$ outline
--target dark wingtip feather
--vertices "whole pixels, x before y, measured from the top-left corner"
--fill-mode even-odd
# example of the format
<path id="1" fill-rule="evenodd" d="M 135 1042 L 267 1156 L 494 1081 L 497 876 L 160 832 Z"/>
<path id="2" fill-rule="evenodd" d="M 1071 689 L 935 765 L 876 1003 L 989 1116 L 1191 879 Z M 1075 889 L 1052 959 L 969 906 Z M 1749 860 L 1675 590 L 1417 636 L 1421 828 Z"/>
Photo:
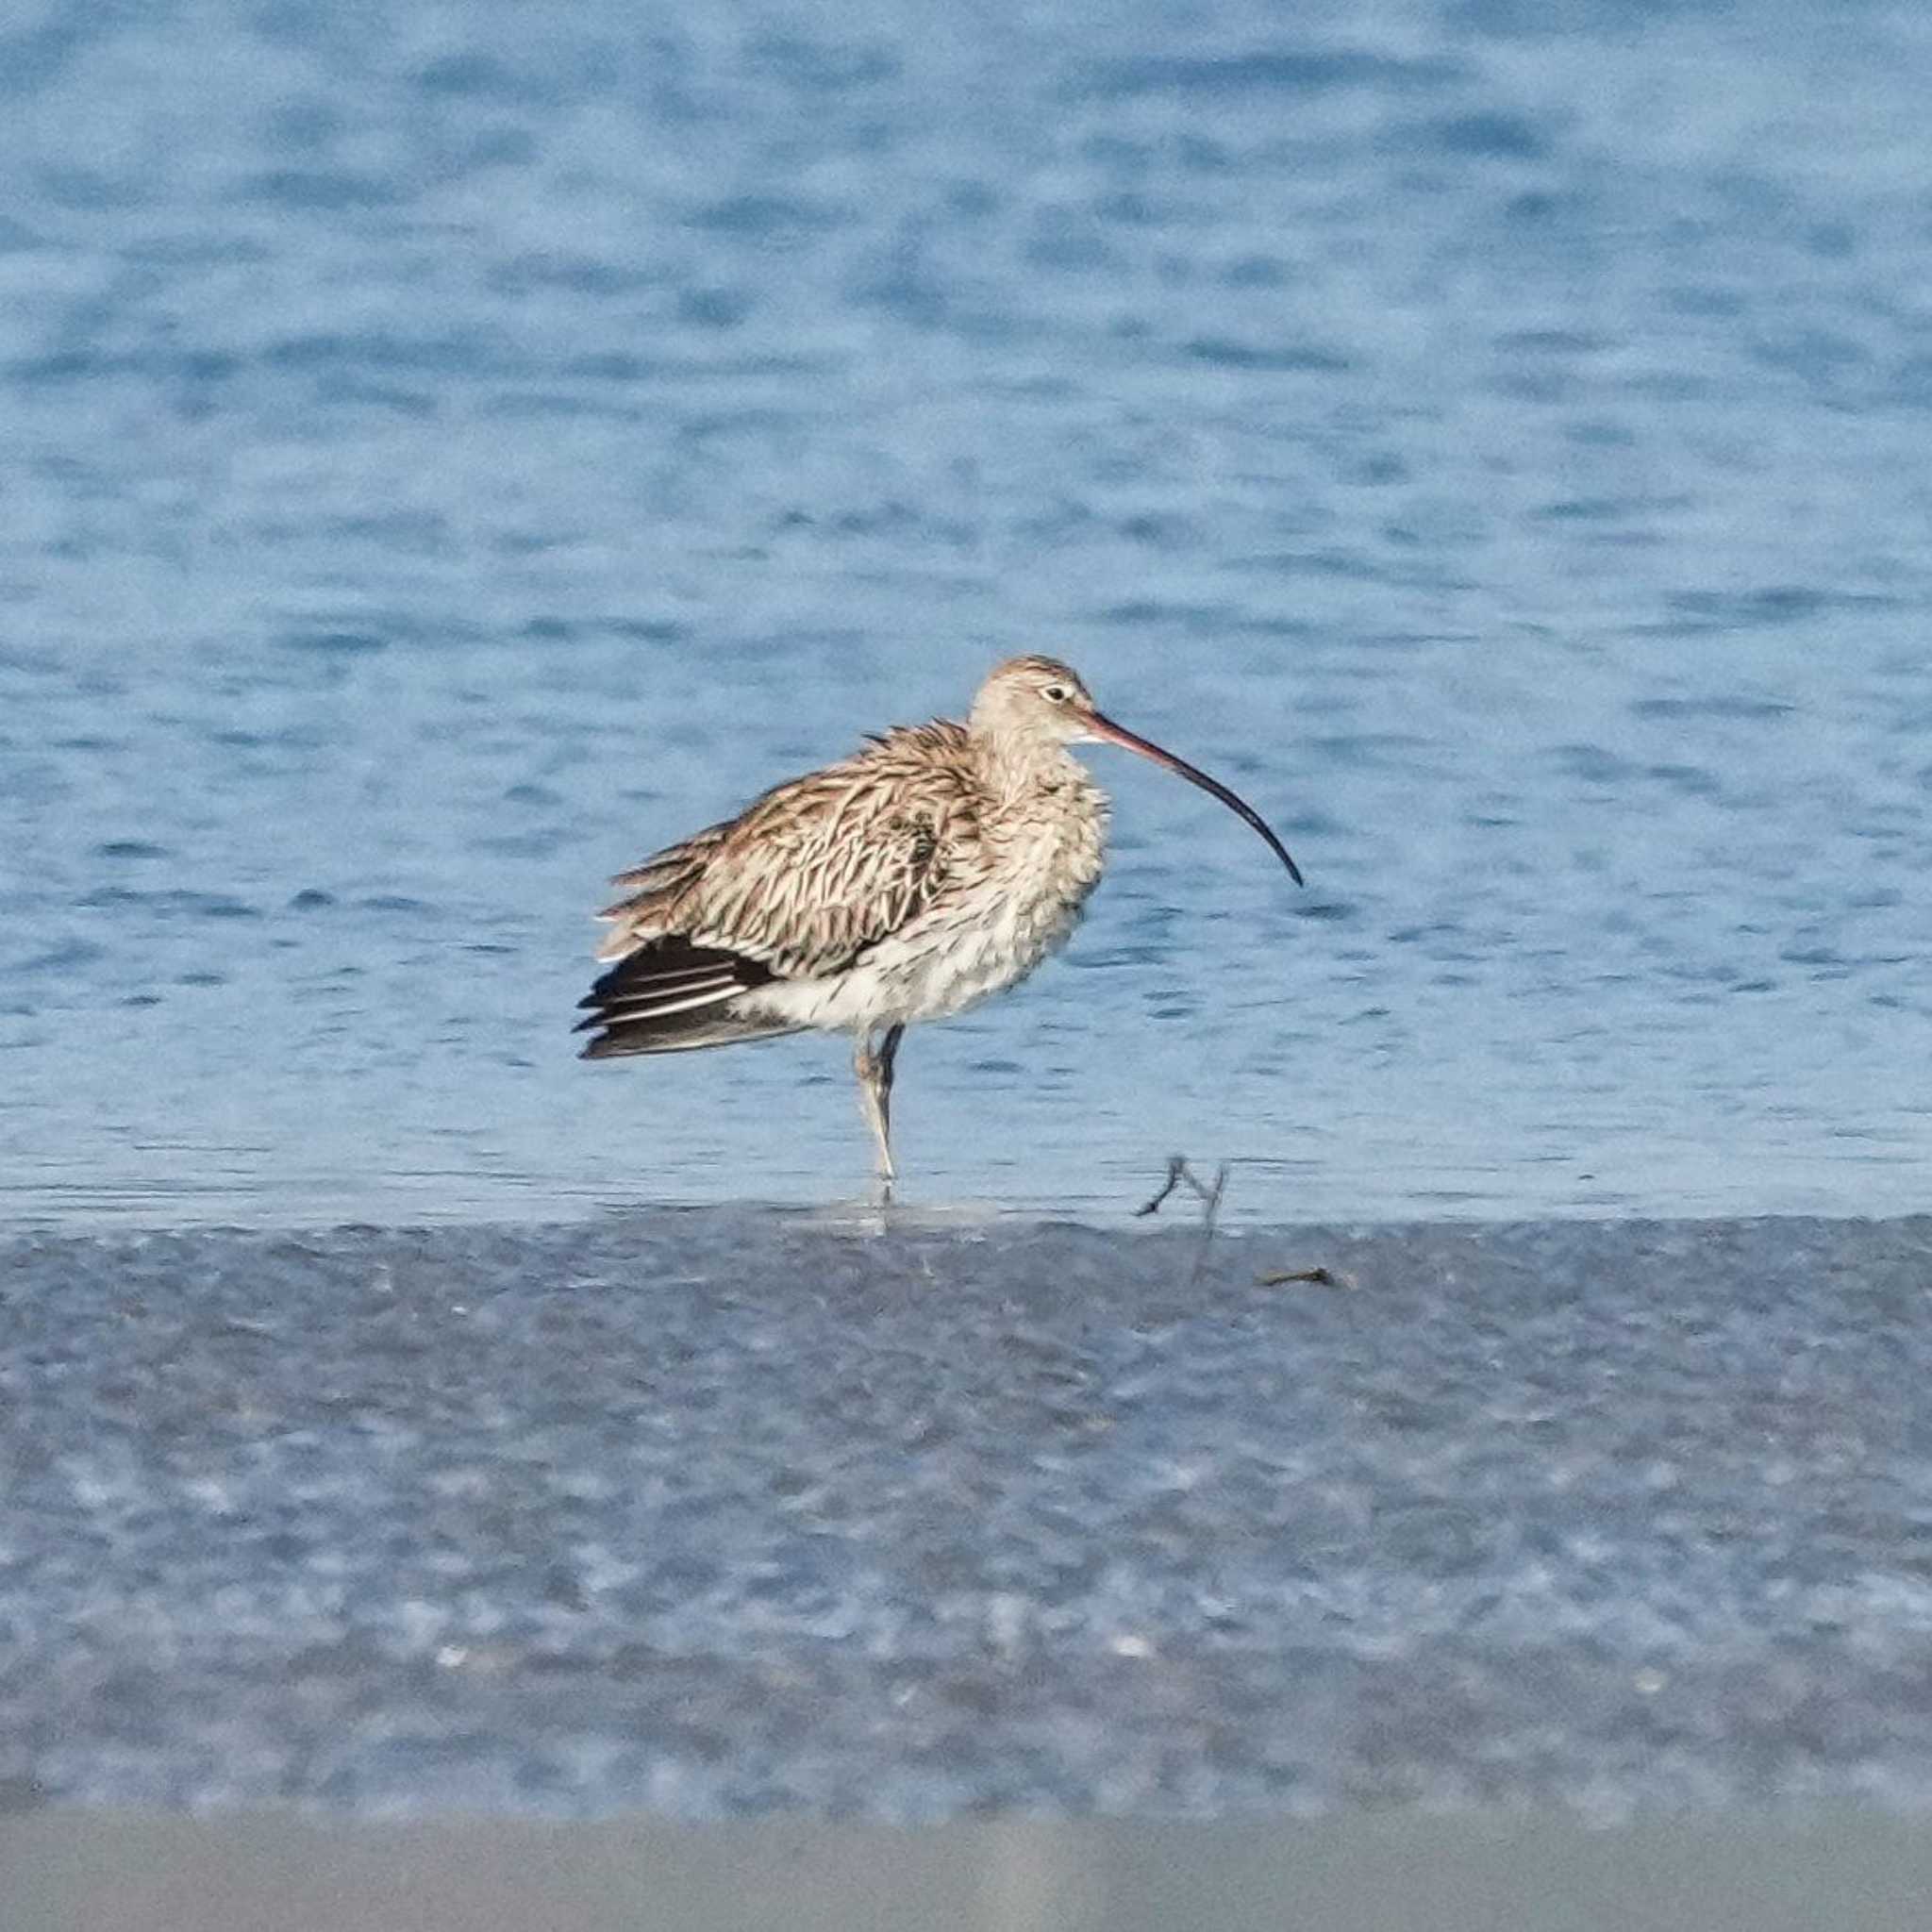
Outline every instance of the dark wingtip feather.
<path id="1" fill-rule="evenodd" d="M 578 1058 L 596 1059 L 684 1052 L 774 1037 L 803 1030 L 793 1024 L 732 1013 L 727 1007 L 712 1006 L 661 1017 L 653 1023 L 624 1022 L 604 1030 L 579 1051 Z"/>
<path id="2" fill-rule="evenodd" d="M 657 938 L 611 964 L 577 1006 L 588 1013 L 572 1030 L 597 1034 L 580 1052 L 581 1058 L 604 1058 L 631 1054 L 685 1050 L 776 1030 L 765 1023 L 732 1014 L 731 1004 L 739 993 L 769 983 L 777 976 L 762 962 L 724 949 L 700 946 L 678 935 Z"/>

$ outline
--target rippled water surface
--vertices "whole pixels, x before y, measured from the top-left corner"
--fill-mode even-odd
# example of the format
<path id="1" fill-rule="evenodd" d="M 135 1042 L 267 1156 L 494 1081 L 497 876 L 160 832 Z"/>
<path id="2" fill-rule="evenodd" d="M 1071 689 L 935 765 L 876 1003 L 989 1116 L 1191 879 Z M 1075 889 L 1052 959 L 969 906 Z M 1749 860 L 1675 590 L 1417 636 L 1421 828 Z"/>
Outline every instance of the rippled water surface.
<path id="1" fill-rule="evenodd" d="M 7 1220 L 546 1217 L 637 1200 L 849 1199 L 868 1159 L 837 1040 L 587 1068 L 568 1038 L 606 874 L 883 724 L 959 708 L 989 662 L 1020 647 L 1070 656 L 1113 712 L 1233 782 L 1278 824 L 1310 879 L 1298 895 L 1235 820 L 1148 766 L 1097 753 L 1117 801 L 1115 862 L 1069 953 L 1019 993 L 910 1038 L 897 1121 L 913 1201 L 1113 1213 L 1145 1196 L 1172 1151 L 1234 1163 L 1230 1210 L 1263 1219 L 1923 1208 L 1932 1131 L 1931 218 L 1932 15 L 1896 5 L 1458 4 L 765 5 L 26 6 L 0 35 L 0 1208 Z"/>

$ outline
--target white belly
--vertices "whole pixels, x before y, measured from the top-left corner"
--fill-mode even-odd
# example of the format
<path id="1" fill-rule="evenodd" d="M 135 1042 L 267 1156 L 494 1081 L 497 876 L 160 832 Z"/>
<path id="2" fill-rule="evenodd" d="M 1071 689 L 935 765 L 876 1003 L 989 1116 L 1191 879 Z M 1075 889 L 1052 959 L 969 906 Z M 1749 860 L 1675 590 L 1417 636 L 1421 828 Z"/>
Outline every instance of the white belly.
<path id="1" fill-rule="evenodd" d="M 948 899 L 868 952 L 856 966 L 840 974 L 765 987 L 744 996 L 743 1008 L 802 1025 L 830 1029 L 901 1024 L 949 1017 L 1024 978 L 1070 937 L 1100 872 L 1098 840 L 1075 871 L 1060 868 L 1054 887 L 1017 888 L 993 881 Z"/>

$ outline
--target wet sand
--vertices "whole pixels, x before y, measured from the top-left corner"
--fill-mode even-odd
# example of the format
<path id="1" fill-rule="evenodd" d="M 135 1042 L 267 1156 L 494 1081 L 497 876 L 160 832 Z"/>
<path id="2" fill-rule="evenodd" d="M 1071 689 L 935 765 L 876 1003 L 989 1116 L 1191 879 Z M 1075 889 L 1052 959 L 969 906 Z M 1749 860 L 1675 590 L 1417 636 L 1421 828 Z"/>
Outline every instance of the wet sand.
<path id="1" fill-rule="evenodd" d="M 803 1215 L 663 1211 L 575 1226 L 18 1239 L 0 1246 L 0 1781 L 25 1804 L 208 1809 L 295 1803 L 341 1814 L 741 1817 L 791 1811 L 915 1824 L 991 1811 L 1144 1816 L 1546 1805 L 1619 1811 L 1932 1798 L 1932 1220 L 1273 1229 L 1202 1245 L 1196 1229 L 896 1224 L 881 1234 Z M 1269 1281 L 1316 1264 L 1344 1285 Z"/>

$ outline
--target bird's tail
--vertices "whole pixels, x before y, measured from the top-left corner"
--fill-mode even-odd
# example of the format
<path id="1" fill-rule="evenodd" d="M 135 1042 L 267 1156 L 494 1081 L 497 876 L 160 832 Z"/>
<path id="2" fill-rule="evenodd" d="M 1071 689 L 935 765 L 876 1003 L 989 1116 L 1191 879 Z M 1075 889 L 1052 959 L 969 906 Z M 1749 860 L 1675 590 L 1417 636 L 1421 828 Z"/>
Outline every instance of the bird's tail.
<path id="1" fill-rule="evenodd" d="M 693 1050 L 797 1031 L 795 1025 L 737 1009 L 741 995 L 776 977 L 763 963 L 725 949 L 696 945 L 677 935 L 656 938 L 615 963 L 579 1004 L 590 1010 L 576 1030 L 595 1032 L 581 1055 L 587 1058 Z"/>

